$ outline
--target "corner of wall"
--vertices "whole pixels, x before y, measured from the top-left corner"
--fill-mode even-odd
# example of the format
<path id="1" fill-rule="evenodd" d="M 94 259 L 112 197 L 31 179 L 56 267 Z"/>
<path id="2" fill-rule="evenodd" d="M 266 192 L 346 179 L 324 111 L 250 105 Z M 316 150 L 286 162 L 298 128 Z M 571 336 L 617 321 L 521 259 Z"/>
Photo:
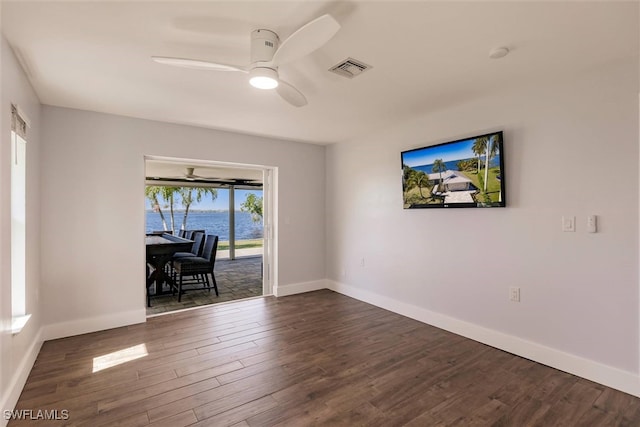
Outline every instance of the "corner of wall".
<path id="1" fill-rule="evenodd" d="M 286 296 L 301 293 L 309 292 L 328 288 L 328 282 L 325 278 L 320 280 L 305 282 L 283 285 L 279 285 L 274 286 L 273 294 L 277 297 Z"/>

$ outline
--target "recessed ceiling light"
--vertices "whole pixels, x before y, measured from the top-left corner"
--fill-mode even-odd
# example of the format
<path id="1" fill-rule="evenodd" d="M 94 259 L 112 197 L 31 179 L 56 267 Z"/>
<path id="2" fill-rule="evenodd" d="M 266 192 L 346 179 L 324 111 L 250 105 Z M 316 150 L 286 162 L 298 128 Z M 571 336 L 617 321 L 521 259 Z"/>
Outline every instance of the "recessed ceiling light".
<path id="1" fill-rule="evenodd" d="M 489 53 L 489 58 L 496 59 L 501 58 L 505 56 L 509 53 L 509 49 L 506 47 L 498 47 L 491 49 Z"/>

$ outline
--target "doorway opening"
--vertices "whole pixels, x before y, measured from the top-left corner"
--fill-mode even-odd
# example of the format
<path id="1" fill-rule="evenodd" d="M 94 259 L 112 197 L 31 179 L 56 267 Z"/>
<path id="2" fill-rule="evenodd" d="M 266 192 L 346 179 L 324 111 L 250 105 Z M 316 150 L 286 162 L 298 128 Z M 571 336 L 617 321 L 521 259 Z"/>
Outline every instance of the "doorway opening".
<path id="1" fill-rule="evenodd" d="M 151 316 L 186 309 L 242 299 L 270 295 L 272 290 L 274 244 L 271 230 L 274 193 L 272 183 L 277 169 L 264 166 L 145 156 L 145 225 L 147 260 L 147 315 Z M 183 292 L 179 292 L 179 275 L 185 275 L 183 265 L 196 259 L 178 260 L 183 255 L 212 261 L 213 272 L 183 278 L 193 286 L 182 286 Z M 217 249 L 212 258 L 207 250 L 207 239 L 212 239 L 217 235 Z"/>

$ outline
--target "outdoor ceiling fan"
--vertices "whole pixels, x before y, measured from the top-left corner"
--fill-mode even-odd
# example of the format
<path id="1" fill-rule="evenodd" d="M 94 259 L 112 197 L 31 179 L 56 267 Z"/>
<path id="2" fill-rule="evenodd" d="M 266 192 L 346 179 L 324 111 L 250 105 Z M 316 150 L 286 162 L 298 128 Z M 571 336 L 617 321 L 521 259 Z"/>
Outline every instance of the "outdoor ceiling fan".
<path id="1" fill-rule="evenodd" d="M 301 107 L 307 104 L 305 96 L 295 87 L 279 78 L 278 67 L 307 55 L 324 45 L 340 30 L 340 25 L 331 15 L 325 14 L 309 22 L 297 30 L 281 43 L 277 34 L 273 31 L 266 29 L 256 29 L 251 34 L 250 66 L 231 65 L 200 60 L 169 57 L 153 56 L 153 60 L 159 63 L 168 65 L 205 70 L 242 72 L 249 74 L 249 83 L 253 86 L 260 89 L 274 89 L 286 101 L 295 107 Z"/>
<path id="2" fill-rule="evenodd" d="M 187 166 L 185 175 L 182 178 L 189 181 L 202 180 L 216 180 L 219 178 L 213 178 L 200 176 L 194 174 L 194 169 L 196 169 L 192 167 L 188 167 Z"/>
<path id="3" fill-rule="evenodd" d="M 175 180 L 198 181 L 219 181 L 221 178 L 199 176 L 199 175 L 194 174 L 195 167 L 187 167 L 184 174 L 177 176 L 167 176 L 163 177 L 157 176 L 147 178 L 147 179 L 160 180 Z"/>
<path id="4" fill-rule="evenodd" d="M 186 167 L 186 173 L 180 176 L 166 177 L 148 177 L 147 180 L 159 181 L 166 180 L 201 182 L 208 182 L 226 185 L 245 185 L 254 186 L 261 185 L 261 179 L 239 178 L 232 178 L 210 177 L 197 175 L 194 173 L 195 167 Z"/>

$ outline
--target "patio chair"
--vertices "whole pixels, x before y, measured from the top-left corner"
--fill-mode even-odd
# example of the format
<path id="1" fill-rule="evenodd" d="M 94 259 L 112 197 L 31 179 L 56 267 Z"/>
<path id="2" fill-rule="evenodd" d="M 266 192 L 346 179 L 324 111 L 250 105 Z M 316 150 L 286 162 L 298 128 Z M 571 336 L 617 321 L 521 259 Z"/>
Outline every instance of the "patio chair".
<path id="1" fill-rule="evenodd" d="M 186 257 L 177 259 L 173 261 L 173 276 L 174 290 L 178 290 L 178 301 L 181 301 L 182 294 L 189 290 L 206 289 L 210 292 L 212 284 L 217 297 L 219 294 L 217 284 L 214 273 L 214 268 L 218 242 L 218 235 L 207 235 L 205 241 L 201 257 Z M 212 282 L 209 282 L 209 275 L 211 275 Z M 186 289 L 182 286 L 190 286 Z"/>
<path id="2" fill-rule="evenodd" d="M 198 232 L 205 233 L 205 230 L 184 230 L 184 236 L 181 236 L 187 239 L 192 240 L 195 233 Z"/>
<path id="3" fill-rule="evenodd" d="M 204 240 L 204 232 L 196 231 L 190 240 L 194 241 L 190 252 L 176 252 L 172 257 L 173 260 L 180 258 L 189 257 L 196 257 L 201 256 Z"/>
<path id="4" fill-rule="evenodd" d="M 201 256 L 204 240 L 204 232 L 197 231 L 193 233 L 193 235 L 190 240 L 194 241 L 190 252 L 177 252 L 173 254 L 170 262 L 166 266 L 165 272 L 170 275 L 173 275 L 174 261 L 177 259 L 188 257 L 196 257 Z"/>

